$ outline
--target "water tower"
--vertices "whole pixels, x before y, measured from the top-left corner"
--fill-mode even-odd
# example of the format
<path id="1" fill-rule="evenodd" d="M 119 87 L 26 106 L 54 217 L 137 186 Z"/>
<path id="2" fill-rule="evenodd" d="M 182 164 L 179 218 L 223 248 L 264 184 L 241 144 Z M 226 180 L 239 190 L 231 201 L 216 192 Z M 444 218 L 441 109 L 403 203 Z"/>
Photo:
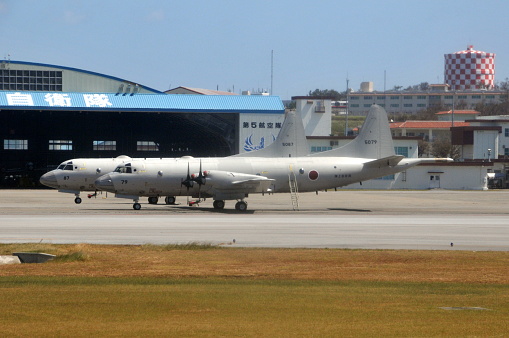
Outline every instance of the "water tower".
<path id="1" fill-rule="evenodd" d="M 451 90 L 493 89 L 495 84 L 495 53 L 490 53 L 474 50 L 471 44 L 466 50 L 460 51 L 450 54 L 444 54 L 445 62 L 444 82 L 450 86 Z"/>

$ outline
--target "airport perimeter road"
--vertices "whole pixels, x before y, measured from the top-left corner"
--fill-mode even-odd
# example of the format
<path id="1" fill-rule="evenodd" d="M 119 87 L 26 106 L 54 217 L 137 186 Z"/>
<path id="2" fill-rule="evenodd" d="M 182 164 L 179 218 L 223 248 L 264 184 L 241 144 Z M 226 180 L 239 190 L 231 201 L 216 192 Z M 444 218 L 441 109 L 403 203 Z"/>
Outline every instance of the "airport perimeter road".
<path id="1" fill-rule="evenodd" d="M 143 204 L 141 211 L 132 210 L 132 201 L 113 198 L 105 195 L 89 199 L 82 193 L 83 203 L 79 205 L 74 204 L 74 195 L 58 193 L 54 190 L 0 190 L 0 243 L 25 242 L 123 244 L 208 242 L 250 247 L 305 247 L 406 249 L 485 250 L 509 251 L 509 191 L 447 191 L 443 190 L 423 191 L 343 191 L 300 194 L 300 211 L 293 211 L 289 194 L 265 196 L 254 195 L 248 199 L 249 209 L 247 213 L 239 213 L 232 210 L 234 202 L 229 200 L 224 211 L 214 211 L 209 199 L 199 207 L 185 207 L 186 198 L 177 198 L 183 205 L 172 206 Z"/>

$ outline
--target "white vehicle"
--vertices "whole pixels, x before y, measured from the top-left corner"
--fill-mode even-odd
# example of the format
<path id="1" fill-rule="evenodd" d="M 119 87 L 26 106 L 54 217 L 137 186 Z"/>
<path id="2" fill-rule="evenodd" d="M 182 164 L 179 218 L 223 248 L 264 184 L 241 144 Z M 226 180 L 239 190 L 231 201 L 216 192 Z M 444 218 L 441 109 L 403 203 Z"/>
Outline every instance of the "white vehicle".
<path id="1" fill-rule="evenodd" d="M 98 189 L 115 193 L 116 197 L 134 199 L 133 208 L 138 211 L 141 207 L 138 201 L 141 196 L 191 196 L 200 200 L 212 197 L 214 209 L 224 209 L 225 200 L 237 200 L 235 207 L 238 211 L 247 211 L 247 204 L 245 199 L 251 193 L 304 192 L 335 188 L 400 172 L 423 162 L 445 162 L 453 159 L 406 158 L 395 154 L 386 112 L 381 106 L 373 105 L 370 110 L 359 135 L 345 146 L 325 152 L 309 154 L 301 120 L 295 117 L 295 113 L 289 113 L 275 142 L 262 150 L 221 158 L 200 158 L 186 157 L 157 161 L 134 160 L 120 165 L 113 172 L 100 177 L 94 182 Z"/>

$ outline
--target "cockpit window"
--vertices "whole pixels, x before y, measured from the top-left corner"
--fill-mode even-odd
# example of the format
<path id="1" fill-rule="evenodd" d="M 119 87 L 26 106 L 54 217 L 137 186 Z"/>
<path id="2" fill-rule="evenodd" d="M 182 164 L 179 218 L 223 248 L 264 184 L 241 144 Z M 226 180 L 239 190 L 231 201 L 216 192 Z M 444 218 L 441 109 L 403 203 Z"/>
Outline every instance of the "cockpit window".
<path id="1" fill-rule="evenodd" d="M 131 164 L 127 164 L 119 166 L 113 171 L 120 173 L 132 173 Z"/>
<path id="2" fill-rule="evenodd" d="M 60 164 L 57 168 L 57 170 L 73 170 L 72 167 L 73 164 L 72 161 L 70 161 L 66 163 L 65 162 Z"/>

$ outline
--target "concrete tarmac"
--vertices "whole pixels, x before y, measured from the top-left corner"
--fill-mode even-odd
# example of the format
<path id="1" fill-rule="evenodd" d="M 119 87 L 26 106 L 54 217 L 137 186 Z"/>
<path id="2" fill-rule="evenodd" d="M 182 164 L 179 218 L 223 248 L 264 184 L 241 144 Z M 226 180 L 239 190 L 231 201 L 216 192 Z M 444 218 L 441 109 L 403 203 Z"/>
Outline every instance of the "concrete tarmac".
<path id="1" fill-rule="evenodd" d="M 104 193 L 90 199 L 82 192 L 83 204 L 76 205 L 72 194 L 59 193 L 55 190 L 0 190 L 0 243 L 42 242 L 51 243 L 142 244 L 148 243 L 157 244 L 200 242 L 249 247 L 283 247 L 454 250 L 486 250 L 509 251 L 509 191 L 454 191 L 440 190 L 418 191 L 362 191 L 346 190 L 299 194 L 299 211 L 293 211 L 290 194 L 262 195 L 251 195 L 247 200 L 249 204 L 246 214 L 234 211 L 234 201 L 228 201 L 223 212 L 212 209 L 212 200 L 203 201 L 200 206 L 187 207 L 185 197 L 178 197 L 177 202 L 181 205 L 171 206 L 162 204 L 149 205 L 143 197 L 141 210 L 134 211 L 130 200 L 120 199 Z"/>

